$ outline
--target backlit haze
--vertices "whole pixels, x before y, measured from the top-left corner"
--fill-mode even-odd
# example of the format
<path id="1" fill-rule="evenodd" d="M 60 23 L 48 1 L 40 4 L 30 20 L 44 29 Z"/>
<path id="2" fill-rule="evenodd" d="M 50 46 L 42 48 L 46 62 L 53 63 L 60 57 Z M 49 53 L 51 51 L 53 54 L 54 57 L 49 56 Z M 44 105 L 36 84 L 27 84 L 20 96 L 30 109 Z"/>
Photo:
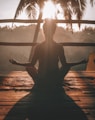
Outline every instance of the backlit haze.
<path id="1" fill-rule="evenodd" d="M 0 73 L 5 72 L 17 70 L 25 70 L 25 68 L 23 67 L 17 66 L 10 63 L 9 64 L 9 59 L 12 58 L 19 60 L 18 61 L 25 62 L 29 60 L 29 59 L 31 48 L 30 46 L 18 46 L 0 46 Z M 25 26 L 22 25 L 29 25 L 29 24 L 18 23 L 14 23 L 14 29 L 12 30 L 6 28 L 8 27 L 2 28 L 0 28 L 1 29 L 0 34 L 0 42 L 13 42 L 13 43 L 17 42 L 24 43 L 22 42 L 27 42 L 32 43 L 36 26 L 35 25 Z M 92 29 L 92 30 L 81 31 L 72 33 L 71 31 L 67 31 L 61 27 L 65 27 L 65 24 L 61 24 L 60 25 L 61 26 L 57 27 L 54 39 L 57 42 L 82 42 L 87 43 L 85 42 L 95 43 L 95 30 Z M 64 46 L 66 59 L 69 62 L 77 62 L 84 59 L 88 59 L 89 54 L 93 52 L 95 52 L 95 47 L 71 47 L 69 46 L 65 47 Z M 0 19 L 13 19 L 18 5 L 20 0 L 0 0 Z M 57 15 L 58 19 L 64 19 L 63 15 L 61 14 L 62 10 L 60 6 L 59 5 L 55 6 L 50 0 L 47 4 L 46 2 L 44 7 L 43 14 L 43 19 L 48 18 L 55 18 L 56 10 L 56 8 L 60 10 L 60 14 Z M 84 13 L 83 19 L 86 20 L 95 20 L 95 15 L 94 10 L 95 12 L 95 6 L 93 7 L 92 8 L 90 4 L 87 4 L 87 8 L 85 12 Z M 19 19 L 28 19 L 24 9 L 24 11 L 16 18 Z M 40 30 L 38 35 L 37 42 L 41 42 L 44 39 L 42 34 L 42 30 Z M 79 66 L 75 66 L 77 67 L 73 69 L 75 70 L 85 70 L 86 66 L 87 65 L 81 65 Z M 0 26 L 8 26 L 8 24 L 11 28 L 12 24 L 12 23 L 1 23 Z M 73 28 L 75 31 L 79 30 L 78 25 L 75 25 L 74 23 Z M 21 25 L 23 26 L 21 27 L 15 27 L 15 25 L 17 26 Z M 84 25 L 81 24 L 81 28 L 83 28 Z M 91 25 L 87 25 L 90 26 L 92 26 Z M 95 25 L 92 25 L 94 27 Z M 47 12 L 48 10 L 48 14 Z"/>
<path id="2" fill-rule="evenodd" d="M 0 0 L 0 19 L 13 19 L 16 11 L 16 9 L 18 5 L 20 0 L 6 0 L 8 1 L 4 0 Z M 55 18 L 56 10 L 57 9 L 59 9 L 60 13 L 60 14 L 57 15 L 58 19 L 64 19 L 63 14 L 61 14 L 62 11 L 60 6 L 59 5 L 55 6 L 51 1 L 52 0 L 50 0 L 46 3 L 45 4 L 43 12 L 43 19 L 46 18 Z M 95 6 L 92 7 L 90 3 L 88 4 L 87 2 L 87 7 L 84 13 L 83 19 L 86 20 L 95 20 L 95 16 L 94 12 L 95 10 Z M 18 19 L 28 19 L 26 14 L 24 10 L 18 17 Z M 4 26 L 7 25 L 11 26 L 13 24 L 9 23 L 1 23 L 0 26 Z M 74 24 L 73 27 L 74 30 L 78 30 L 78 26 Z M 23 22 L 22 24 L 20 23 L 15 23 L 15 25 L 23 25 Z M 86 26 L 90 26 L 94 27 L 95 25 L 88 25 Z M 62 24 L 61 24 L 60 25 L 64 27 L 66 26 Z M 81 25 L 81 28 L 84 28 L 82 27 L 86 25 Z"/>

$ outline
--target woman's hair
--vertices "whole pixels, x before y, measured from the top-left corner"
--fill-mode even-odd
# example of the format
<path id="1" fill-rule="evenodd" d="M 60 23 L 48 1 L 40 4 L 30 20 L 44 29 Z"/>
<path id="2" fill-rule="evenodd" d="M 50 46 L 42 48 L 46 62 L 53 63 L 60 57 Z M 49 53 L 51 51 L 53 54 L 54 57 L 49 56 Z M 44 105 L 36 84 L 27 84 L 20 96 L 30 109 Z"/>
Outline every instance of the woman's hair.
<path id="1" fill-rule="evenodd" d="M 43 25 L 43 27 L 44 33 L 48 31 L 46 30 L 51 31 L 53 32 L 51 33 L 55 33 L 56 28 L 56 24 L 54 20 L 48 19 L 46 19 Z"/>

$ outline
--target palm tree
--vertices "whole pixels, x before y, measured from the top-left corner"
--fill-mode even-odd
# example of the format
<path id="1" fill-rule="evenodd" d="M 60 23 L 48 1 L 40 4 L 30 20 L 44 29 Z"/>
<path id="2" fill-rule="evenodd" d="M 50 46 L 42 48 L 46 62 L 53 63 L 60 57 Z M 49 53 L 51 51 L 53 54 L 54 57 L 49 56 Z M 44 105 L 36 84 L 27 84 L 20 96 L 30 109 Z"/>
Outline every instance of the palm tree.
<path id="1" fill-rule="evenodd" d="M 36 11 L 35 13 L 36 7 L 36 3 L 39 7 L 39 13 L 38 22 L 35 32 L 33 42 L 35 43 L 37 40 L 39 30 L 40 26 L 40 21 L 42 17 L 42 10 L 44 3 L 45 0 L 20 0 L 20 2 L 18 6 L 15 14 L 14 19 L 18 18 L 17 17 L 24 8 L 26 7 L 26 10 L 28 14 L 28 17 L 31 17 L 31 15 L 35 17 L 36 15 Z M 31 60 L 33 51 L 33 48 L 32 48 L 30 53 L 29 62 Z"/>
<path id="2" fill-rule="evenodd" d="M 72 13 L 75 13 L 76 14 L 78 19 L 80 19 L 82 16 L 84 9 L 85 9 L 87 0 L 51 0 L 57 4 L 60 3 L 64 11 L 66 17 L 67 16 L 71 15 L 72 17 Z M 44 3 L 45 1 L 49 1 L 47 0 L 20 0 L 20 2 L 17 8 L 14 19 L 17 18 L 17 17 L 21 12 L 23 9 L 24 8 L 26 7 L 26 9 L 28 12 L 28 16 L 34 15 L 35 14 L 34 10 L 36 6 L 35 5 L 36 3 L 39 7 L 40 12 L 39 13 L 41 12 L 41 9 L 43 9 Z M 93 7 L 94 1 L 95 0 L 90 0 L 90 2 L 92 5 Z"/>
<path id="3" fill-rule="evenodd" d="M 63 9 L 64 16 L 66 20 L 70 20 L 72 19 L 72 15 L 75 14 L 77 19 L 80 20 L 82 18 L 84 10 L 85 10 L 86 6 L 86 4 L 87 0 L 50 0 L 52 1 L 56 4 L 57 4 L 59 3 Z M 14 19 L 16 19 L 23 9 L 26 8 L 27 14 L 28 12 L 28 17 L 32 17 L 31 16 L 35 18 L 36 14 L 36 3 L 39 7 L 39 16 L 42 17 L 42 11 L 44 4 L 45 1 L 49 1 L 47 0 L 20 0 L 20 2 L 18 6 L 15 14 Z M 93 7 L 94 1 L 94 0 L 89 0 Z"/>
<path id="4" fill-rule="evenodd" d="M 50 0 L 55 3 L 53 4 L 60 4 L 63 10 L 63 13 L 66 20 L 72 20 L 73 13 L 75 16 L 76 14 L 76 19 L 80 20 L 82 18 L 84 11 L 86 7 L 86 4 L 87 0 Z M 27 14 L 28 12 L 28 17 L 32 17 L 30 16 L 35 17 L 36 15 L 36 11 L 35 13 L 36 9 L 36 6 L 39 6 L 39 12 L 38 23 L 36 28 L 33 42 L 36 42 L 40 26 L 40 21 L 42 18 L 42 10 L 44 6 L 44 2 L 49 0 L 20 0 L 20 2 L 18 6 L 15 14 L 14 19 L 16 19 L 23 9 L 26 8 Z M 93 5 L 94 0 L 90 0 L 90 3 Z M 72 23 L 70 23 L 71 27 L 72 29 Z M 80 24 L 78 22 L 78 24 L 80 28 Z"/>

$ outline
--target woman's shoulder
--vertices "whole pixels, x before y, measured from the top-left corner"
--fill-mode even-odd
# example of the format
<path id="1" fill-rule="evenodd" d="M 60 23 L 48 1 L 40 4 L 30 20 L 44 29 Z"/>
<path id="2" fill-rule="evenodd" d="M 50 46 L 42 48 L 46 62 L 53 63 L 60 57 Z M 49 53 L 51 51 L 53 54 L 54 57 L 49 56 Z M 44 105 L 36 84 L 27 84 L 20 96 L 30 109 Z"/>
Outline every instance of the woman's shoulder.
<path id="1" fill-rule="evenodd" d="M 44 46 L 44 42 L 40 43 L 39 43 L 34 47 L 39 50 L 40 48 L 41 50 L 42 46 Z"/>
<path id="2" fill-rule="evenodd" d="M 59 43 L 55 43 L 56 47 L 58 47 L 60 49 L 61 48 L 62 50 L 63 46 L 63 45 Z"/>

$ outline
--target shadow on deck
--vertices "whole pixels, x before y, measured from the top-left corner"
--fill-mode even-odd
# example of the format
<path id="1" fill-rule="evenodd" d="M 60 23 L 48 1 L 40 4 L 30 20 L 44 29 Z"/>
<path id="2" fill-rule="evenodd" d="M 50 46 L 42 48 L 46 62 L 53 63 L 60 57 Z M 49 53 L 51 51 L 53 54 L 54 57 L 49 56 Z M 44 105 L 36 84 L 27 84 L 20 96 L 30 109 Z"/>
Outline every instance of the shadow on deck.
<path id="1" fill-rule="evenodd" d="M 43 88 L 38 89 L 34 90 L 30 90 L 33 88 L 33 84 L 34 84 L 31 77 L 25 72 L 20 72 L 22 71 L 17 72 L 15 71 L 7 75 L 0 75 L 0 120 L 39 120 L 37 119 L 46 120 L 95 120 L 95 72 L 93 71 L 83 72 L 69 72 L 66 76 L 62 88 L 57 89 L 53 90 L 48 87 L 47 89 Z"/>

